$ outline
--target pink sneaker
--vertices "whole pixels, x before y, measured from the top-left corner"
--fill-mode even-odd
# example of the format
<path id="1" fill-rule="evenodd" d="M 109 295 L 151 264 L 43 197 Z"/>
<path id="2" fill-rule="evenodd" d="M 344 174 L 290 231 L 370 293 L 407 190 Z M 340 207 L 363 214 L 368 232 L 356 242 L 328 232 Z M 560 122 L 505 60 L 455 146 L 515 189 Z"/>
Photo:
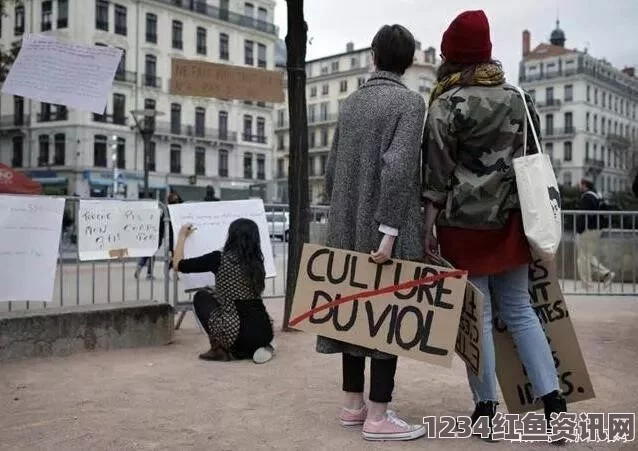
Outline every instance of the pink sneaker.
<path id="1" fill-rule="evenodd" d="M 379 422 L 375 422 L 368 419 L 364 422 L 362 434 L 364 439 L 374 441 L 392 441 L 390 440 L 403 441 L 416 439 L 425 435 L 425 429 L 423 425 L 410 425 L 396 416 L 394 412 L 388 411 L 385 418 Z"/>
<path id="2" fill-rule="evenodd" d="M 364 424 L 367 414 L 367 406 L 364 404 L 361 408 L 357 410 L 342 408 L 339 418 L 340 421 L 343 426 L 353 426 L 360 425 Z"/>

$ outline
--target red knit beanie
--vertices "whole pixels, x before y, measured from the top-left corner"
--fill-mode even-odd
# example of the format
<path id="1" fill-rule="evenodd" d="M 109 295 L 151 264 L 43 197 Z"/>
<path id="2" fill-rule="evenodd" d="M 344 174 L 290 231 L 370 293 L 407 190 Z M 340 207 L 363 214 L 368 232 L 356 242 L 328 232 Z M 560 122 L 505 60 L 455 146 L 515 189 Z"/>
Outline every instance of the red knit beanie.
<path id="1" fill-rule="evenodd" d="M 447 61 L 455 63 L 464 63 L 473 64 L 487 62 L 491 59 L 492 44 L 490 38 L 490 32 L 489 23 L 484 11 L 480 10 L 464 11 L 454 19 L 443 35 L 441 46 L 441 52 L 443 56 Z"/>

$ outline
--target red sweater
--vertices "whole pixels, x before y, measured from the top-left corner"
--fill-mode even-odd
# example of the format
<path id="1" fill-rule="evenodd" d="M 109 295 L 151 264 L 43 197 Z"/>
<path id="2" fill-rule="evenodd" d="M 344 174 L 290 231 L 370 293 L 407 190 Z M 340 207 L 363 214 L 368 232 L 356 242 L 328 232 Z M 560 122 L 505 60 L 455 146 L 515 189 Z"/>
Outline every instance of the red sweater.
<path id="1" fill-rule="evenodd" d="M 498 274 L 522 265 L 532 263 L 532 258 L 528 242 L 524 233 L 521 214 L 518 210 L 517 212 L 511 213 L 504 228 L 493 230 L 481 230 L 450 227 L 438 227 L 437 230 L 442 256 L 453 264 L 455 268 L 468 271 L 470 276 L 484 276 Z"/>

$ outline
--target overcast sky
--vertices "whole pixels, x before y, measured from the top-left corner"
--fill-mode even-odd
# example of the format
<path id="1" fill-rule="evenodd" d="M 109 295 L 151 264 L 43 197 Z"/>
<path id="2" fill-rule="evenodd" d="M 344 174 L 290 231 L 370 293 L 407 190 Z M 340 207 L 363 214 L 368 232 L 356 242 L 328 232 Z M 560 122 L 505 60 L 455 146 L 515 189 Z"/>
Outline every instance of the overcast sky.
<path id="1" fill-rule="evenodd" d="M 307 60 L 343 52 L 348 41 L 355 42 L 355 48 L 368 47 L 376 31 L 384 24 L 400 23 L 411 30 L 417 40 L 421 41 L 423 49 L 433 45 L 439 52 L 442 33 L 457 14 L 468 9 L 484 9 L 490 22 L 493 47 L 493 57 L 502 61 L 509 81 L 517 82 L 518 64 L 521 58 L 521 34 L 524 29 L 530 29 L 532 49 L 541 42 L 548 42 L 558 14 L 561 28 L 565 31 L 567 48 L 589 49 L 589 53 L 598 58 L 605 58 L 619 68 L 638 65 L 638 0 L 606 0 L 602 1 L 572 0 L 409 0 L 305 0 L 305 18 L 309 26 L 308 35 L 311 40 L 307 52 Z M 284 38 L 287 31 L 286 0 L 277 0 L 275 23 L 280 27 L 280 38 Z"/>

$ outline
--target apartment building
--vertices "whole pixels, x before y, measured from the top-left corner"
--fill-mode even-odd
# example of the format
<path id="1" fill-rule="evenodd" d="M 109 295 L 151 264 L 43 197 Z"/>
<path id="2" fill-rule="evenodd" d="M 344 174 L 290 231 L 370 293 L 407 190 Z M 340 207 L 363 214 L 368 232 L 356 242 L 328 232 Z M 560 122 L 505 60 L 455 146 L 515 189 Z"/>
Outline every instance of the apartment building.
<path id="1" fill-rule="evenodd" d="M 307 83 L 306 89 L 309 135 L 308 139 L 309 153 L 309 175 L 310 199 L 312 204 L 322 204 L 327 202 L 324 189 L 324 178 L 327 159 L 337 122 L 338 113 L 341 102 L 349 95 L 365 83 L 371 70 L 371 48 L 355 49 L 353 43 L 347 43 L 345 52 L 309 61 L 306 65 Z M 288 202 L 288 175 L 289 135 L 289 124 L 288 111 L 285 105 L 278 105 L 275 116 L 276 176 L 277 182 L 276 200 L 280 202 Z M 436 78 L 436 58 L 434 48 L 430 47 L 425 51 L 421 49 L 421 43 L 417 43 L 414 65 L 405 72 L 404 81 L 409 88 L 422 94 L 427 102 Z"/>
<path id="2" fill-rule="evenodd" d="M 638 80 L 635 76 L 634 68 L 617 69 L 603 59 L 597 59 L 584 50 L 571 49 L 565 46 L 566 35 L 557 22 L 549 43 L 541 43 L 532 50 L 530 44 L 531 36 L 528 30 L 522 32 L 522 59 L 519 70 L 519 81 L 522 87 L 530 92 L 535 98 L 542 125 L 541 130 L 545 151 L 552 156 L 559 183 L 566 186 L 576 185 L 582 177 L 592 178 L 600 191 L 606 194 L 629 189 L 631 174 L 638 168 L 637 147 L 637 126 L 636 107 L 638 103 Z"/>
<path id="3" fill-rule="evenodd" d="M 198 197 L 206 185 L 213 185 L 222 198 L 240 197 L 251 188 L 262 187 L 271 180 L 273 155 L 272 128 L 273 105 L 259 102 L 173 96 L 169 94 L 171 58 L 176 57 L 249 67 L 274 69 L 278 30 L 273 24 L 275 0 L 252 0 L 248 2 L 233 0 L 96 0 L 24 0 L 5 2 L 6 16 L 1 19 L 0 40 L 6 49 L 29 33 L 48 35 L 71 41 L 122 48 L 124 52 L 104 114 L 93 114 L 3 94 L 0 100 L 0 160 L 25 171 L 45 185 L 49 192 L 102 196 L 110 195 L 114 177 L 118 178 L 118 188 L 131 192 L 141 189 L 143 174 L 143 141 L 129 112 L 142 109 L 156 109 L 160 115 L 156 118 L 156 130 L 149 151 L 149 185 L 156 194 L 169 186 L 181 193 L 190 193 Z"/>

